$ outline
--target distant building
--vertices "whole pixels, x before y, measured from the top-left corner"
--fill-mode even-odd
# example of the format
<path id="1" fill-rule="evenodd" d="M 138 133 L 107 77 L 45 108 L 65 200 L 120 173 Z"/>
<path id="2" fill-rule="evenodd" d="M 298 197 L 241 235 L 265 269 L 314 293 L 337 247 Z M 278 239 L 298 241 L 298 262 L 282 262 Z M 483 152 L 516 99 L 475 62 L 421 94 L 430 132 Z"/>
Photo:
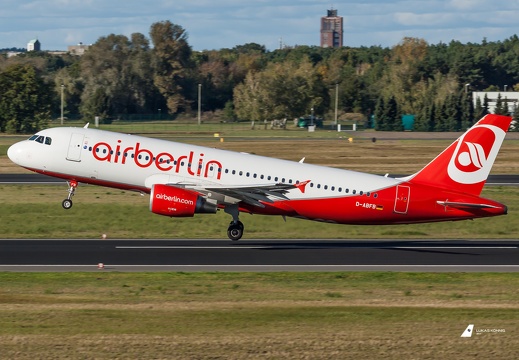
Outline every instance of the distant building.
<path id="1" fill-rule="evenodd" d="M 321 18 L 321 28 L 320 47 L 330 47 L 337 48 L 343 46 L 343 17 L 338 16 L 338 10 L 332 9 L 327 11 L 327 16 Z"/>
<path id="2" fill-rule="evenodd" d="M 501 97 L 501 101 L 507 104 L 509 113 L 514 114 L 515 107 L 519 105 L 519 92 L 498 92 L 473 92 L 473 105 L 476 106 L 478 98 L 482 106 L 483 105 L 485 96 L 487 97 L 488 101 L 488 111 L 493 114 L 499 94 Z"/>
<path id="3" fill-rule="evenodd" d="M 86 45 L 81 42 L 77 45 L 68 46 L 68 52 L 72 54 L 80 56 L 84 54 L 86 50 L 90 47 L 90 45 Z"/>
<path id="4" fill-rule="evenodd" d="M 32 39 L 34 40 L 30 40 L 27 45 L 27 51 L 41 51 L 41 44 L 38 39 Z"/>

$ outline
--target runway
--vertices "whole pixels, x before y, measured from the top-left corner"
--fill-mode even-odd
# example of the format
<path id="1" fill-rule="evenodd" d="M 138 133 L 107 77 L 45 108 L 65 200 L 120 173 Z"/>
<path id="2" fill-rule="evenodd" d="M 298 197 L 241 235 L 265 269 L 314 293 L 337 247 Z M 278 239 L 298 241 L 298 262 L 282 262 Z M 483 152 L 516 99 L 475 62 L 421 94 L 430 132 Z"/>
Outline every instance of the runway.
<path id="1" fill-rule="evenodd" d="M 393 271 L 476 272 L 519 272 L 519 240 L 317 240 L 246 240 L 234 243 L 226 240 L 78 240 L 25 239 L 21 240 L 0 240 L 0 271 L 221 271 Z M 99 263 L 103 263 L 103 269 L 98 268 Z"/>

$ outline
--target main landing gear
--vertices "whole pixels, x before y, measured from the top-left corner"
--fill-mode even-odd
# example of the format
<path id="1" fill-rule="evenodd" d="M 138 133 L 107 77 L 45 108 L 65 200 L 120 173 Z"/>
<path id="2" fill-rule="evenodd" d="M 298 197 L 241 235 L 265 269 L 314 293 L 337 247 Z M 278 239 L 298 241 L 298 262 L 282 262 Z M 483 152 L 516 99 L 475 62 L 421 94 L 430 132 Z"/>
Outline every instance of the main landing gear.
<path id="1" fill-rule="evenodd" d="M 233 219 L 228 227 L 227 234 L 230 240 L 234 241 L 238 241 L 242 236 L 244 231 L 244 227 L 243 223 L 239 219 L 239 208 L 237 204 L 233 204 L 225 207 L 224 211 L 229 214 L 232 215 Z"/>
<path id="2" fill-rule="evenodd" d="M 238 222 L 231 221 L 231 222 L 227 231 L 227 234 L 229 238 L 233 241 L 237 241 L 242 237 L 244 229 L 244 224 L 240 221 L 236 221 Z"/>
<path id="3" fill-rule="evenodd" d="M 67 198 L 63 200 L 62 205 L 63 208 L 67 210 L 71 208 L 73 204 L 73 203 L 71 199 L 78 185 L 78 182 L 74 180 L 70 180 L 72 181 L 67 182 L 69 186 L 68 194 Z"/>

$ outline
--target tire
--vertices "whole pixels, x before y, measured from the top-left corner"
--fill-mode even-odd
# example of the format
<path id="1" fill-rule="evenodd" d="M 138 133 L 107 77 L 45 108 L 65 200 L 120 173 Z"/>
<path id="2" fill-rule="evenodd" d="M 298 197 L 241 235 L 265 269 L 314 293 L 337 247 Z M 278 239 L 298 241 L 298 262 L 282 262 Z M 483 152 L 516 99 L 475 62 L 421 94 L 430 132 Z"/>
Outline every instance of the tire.
<path id="1" fill-rule="evenodd" d="M 227 231 L 227 234 L 230 240 L 234 241 L 238 241 L 242 237 L 244 228 L 243 225 L 244 224 L 238 223 L 236 224 L 234 224 L 230 225 Z"/>
<path id="2" fill-rule="evenodd" d="M 72 200 L 68 199 L 64 199 L 62 203 L 62 207 L 66 210 L 70 209 L 72 206 L 73 205 Z"/>

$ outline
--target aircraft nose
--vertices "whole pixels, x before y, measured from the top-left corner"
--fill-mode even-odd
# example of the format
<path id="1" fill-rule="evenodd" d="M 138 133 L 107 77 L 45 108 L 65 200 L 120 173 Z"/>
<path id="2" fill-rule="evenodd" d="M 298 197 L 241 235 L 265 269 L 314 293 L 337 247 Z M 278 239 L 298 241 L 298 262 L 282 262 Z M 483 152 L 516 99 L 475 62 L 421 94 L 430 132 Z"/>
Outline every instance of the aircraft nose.
<path id="1" fill-rule="evenodd" d="M 8 156 L 11 161 L 17 164 L 20 164 L 20 159 L 21 161 L 23 151 L 22 147 L 20 143 L 15 143 L 8 148 L 7 153 Z"/>

